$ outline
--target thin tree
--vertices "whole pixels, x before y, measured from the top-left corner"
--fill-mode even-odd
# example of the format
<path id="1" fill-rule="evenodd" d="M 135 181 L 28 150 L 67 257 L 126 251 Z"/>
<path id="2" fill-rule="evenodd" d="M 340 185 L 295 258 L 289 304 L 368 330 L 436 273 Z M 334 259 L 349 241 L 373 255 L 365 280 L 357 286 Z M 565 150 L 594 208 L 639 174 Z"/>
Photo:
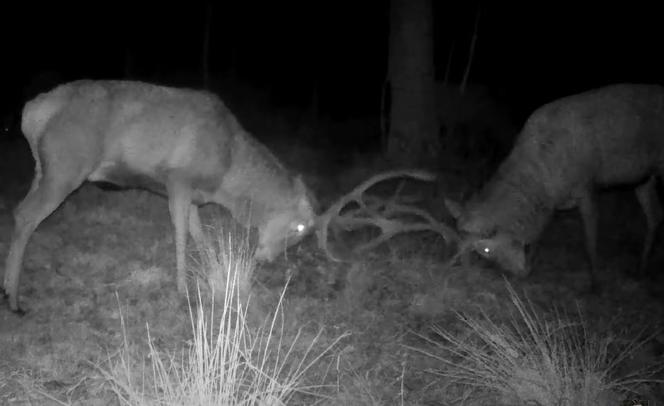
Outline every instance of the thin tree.
<path id="1" fill-rule="evenodd" d="M 203 40 L 202 61 L 203 81 L 203 85 L 205 89 L 209 89 L 210 84 L 209 69 L 210 38 L 210 34 L 212 22 L 213 6 L 211 2 L 206 5 L 205 13 L 204 36 Z"/>
<path id="2" fill-rule="evenodd" d="M 466 66 L 463 78 L 460 87 L 460 93 L 464 95 L 470 75 L 470 71 L 474 57 L 478 34 L 478 30 L 481 13 L 481 9 L 478 5 L 475 21 L 472 38 L 470 43 L 468 60 Z"/>

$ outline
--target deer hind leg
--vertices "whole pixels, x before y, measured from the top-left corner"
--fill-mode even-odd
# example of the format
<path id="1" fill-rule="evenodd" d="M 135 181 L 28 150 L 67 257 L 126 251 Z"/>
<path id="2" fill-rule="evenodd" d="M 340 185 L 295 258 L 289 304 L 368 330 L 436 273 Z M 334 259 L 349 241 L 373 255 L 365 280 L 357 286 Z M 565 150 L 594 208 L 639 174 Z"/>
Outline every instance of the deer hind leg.
<path id="1" fill-rule="evenodd" d="M 66 198 L 70 193 L 81 185 L 85 178 L 84 173 L 78 173 L 76 168 L 69 168 L 64 165 L 52 165 L 42 174 L 38 163 L 33 182 L 27 195 L 14 211 L 15 226 L 13 232 L 5 265 L 5 272 L 3 286 L 8 297 L 11 310 L 19 312 L 18 299 L 18 289 L 20 276 L 25 249 L 32 234 L 42 221 L 52 213 Z"/>
<path id="2" fill-rule="evenodd" d="M 591 289 L 596 290 L 599 286 L 597 273 L 598 267 L 597 244 L 597 226 L 598 218 L 594 190 L 587 190 L 581 197 L 579 203 L 579 208 L 583 222 L 586 248 L 590 263 L 589 274 L 591 282 Z"/>
<path id="3" fill-rule="evenodd" d="M 168 191 L 169 207 L 175 235 L 176 259 L 176 265 L 177 275 L 176 277 L 177 289 L 180 294 L 185 294 L 187 289 L 186 249 L 187 237 L 187 229 L 191 222 L 190 218 L 191 210 L 191 188 L 184 182 L 173 178 L 169 183 L 167 187 Z"/>
<path id="4" fill-rule="evenodd" d="M 664 216 L 661 204 L 657 194 L 656 185 L 657 179 L 653 175 L 647 182 L 641 185 L 636 188 L 636 196 L 645 214 L 647 223 L 647 229 L 643 247 L 639 261 L 639 264 L 637 269 L 639 274 L 644 274 L 648 258 L 652 249 L 658 225 L 660 224 Z"/>

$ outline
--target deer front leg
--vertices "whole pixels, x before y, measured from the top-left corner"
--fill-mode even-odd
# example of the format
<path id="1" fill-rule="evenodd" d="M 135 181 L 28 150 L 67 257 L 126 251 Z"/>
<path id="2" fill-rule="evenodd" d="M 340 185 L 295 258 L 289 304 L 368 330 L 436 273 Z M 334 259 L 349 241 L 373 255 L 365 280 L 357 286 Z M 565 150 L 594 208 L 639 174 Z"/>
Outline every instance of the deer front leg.
<path id="1" fill-rule="evenodd" d="M 186 294 L 187 284 L 186 278 L 187 274 L 185 253 L 187 238 L 187 227 L 190 221 L 191 189 L 184 182 L 176 180 L 172 180 L 168 186 L 169 208 L 174 229 L 175 238 L 177 277 L 176 275 L 177 289 L 180 294 Z"/>
<path id="2" fill-rule="evenodd" d="M 191 204 L 189 212 L 189 231 L 196 244 L 198 249 L 200 250 L 207 246 L 207 238 L 203 230 L 202 224 L 200 218 L 198 206 L 194 204 Z"/>
<path id="3" fill-rule="evenodd" d="M 647 230 L 637 270 L 641 275 L 645 272 L 646 264 L 652 248 L 658 226 L 661 222 L 663 218 L 662 208 L 657 194 L 656 185 L 656 178 L 653 176 L 645 183 L 636 188 L 636 196 L 645 214 L 647 222 Z"/>

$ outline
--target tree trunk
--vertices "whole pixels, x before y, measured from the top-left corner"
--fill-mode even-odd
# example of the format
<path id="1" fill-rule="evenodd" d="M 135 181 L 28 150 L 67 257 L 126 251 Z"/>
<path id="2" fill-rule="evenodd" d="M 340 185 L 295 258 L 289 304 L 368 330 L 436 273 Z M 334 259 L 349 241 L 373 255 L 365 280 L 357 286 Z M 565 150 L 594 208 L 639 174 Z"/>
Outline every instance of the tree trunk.
<path id="1" fill-rule="evenodd" d="M 391 91 L 390 122 L 387 146 L 388 157 L 394 162 L 404 165 L 431 163 L 437 156 L 439 148 L 438 133 L 435 111 L 435 99 L 433 51 L 433 21 L 431 0 L 391 0 L 390 21 L 390 44 L 388 67 L 388 79 Z"/>

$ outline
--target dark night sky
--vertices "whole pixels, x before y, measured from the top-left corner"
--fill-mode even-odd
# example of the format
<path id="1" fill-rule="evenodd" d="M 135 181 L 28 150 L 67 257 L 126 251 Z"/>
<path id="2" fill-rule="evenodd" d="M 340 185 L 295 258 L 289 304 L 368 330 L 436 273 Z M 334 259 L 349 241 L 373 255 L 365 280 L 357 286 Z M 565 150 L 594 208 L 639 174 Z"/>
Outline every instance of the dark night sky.
<path id="1" fill-rule="evenodd" d="M 366 1 L 327 0 L 304 2 L 272 1 L 214 2 L 211 38 L 211 73 L 226 73 L 234 60 L 239 76 L 252 85 L 271 89 L 278 101 L 305 104 L 314 80 L 319 81 L 322 102 L 332 109 L 366 112 L 377 111 L 380 86 L 385 74 L 388 20 L 387 1 Z M 654 6 L 629 2 L 607 5 L 583 6 L 562 2 L 532 2 L 510 5 L 492 3 L 482 8 L 478 42 L 471 80 L 488 85 L 504 100 L 521 109 L 529 110 L 553 98 L 607 83 L 622 81 L 664 83 L 664 65 L 662 61 L 664 26 Z M 118 2 L 87 2 L 85 6 L 41 5 L 35 2 L 17 9 L 2 5 L 3 71 L 3 109 L 22 98 L 23 89 L 38 72 L 56 71 L 66 80 L 81 78 L 120 78 L 123 73 L 126 50 L 130 50 L 133 61 L 133 74 L 137 77 L 195 86 L 200 78 L 202 40 L 206 6 L 200 2 L 190 1 L 172 5 L 141 5 Z M 478 3 L 464 2 L 460 5 L 434 0 L 435 8 L 437 72 L 442 76 L 450 44 L 456 42 L 453 79 L 460 80 Z"/>

